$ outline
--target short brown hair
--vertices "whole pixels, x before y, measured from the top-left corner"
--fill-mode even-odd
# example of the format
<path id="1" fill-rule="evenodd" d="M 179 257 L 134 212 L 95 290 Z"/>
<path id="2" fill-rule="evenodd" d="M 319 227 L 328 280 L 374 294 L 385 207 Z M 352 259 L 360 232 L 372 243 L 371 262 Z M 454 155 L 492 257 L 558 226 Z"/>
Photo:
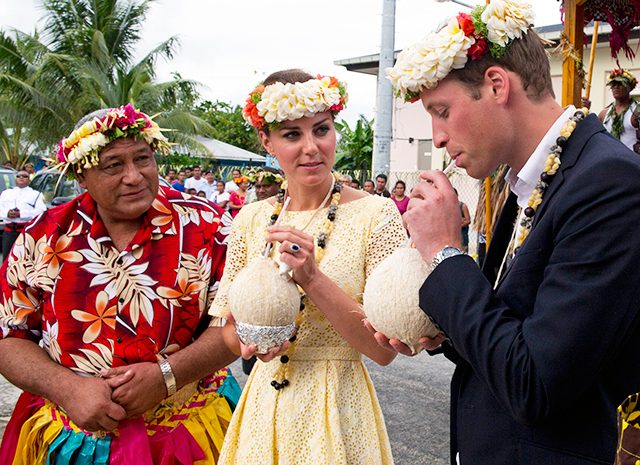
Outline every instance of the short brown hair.
<path id="1" fill-rule="evenodd" d="M 486 70 L 492 66 L 500 66 L 518 75 L 522 81 L 523 87 L 530 100 L 537 101 L 548 96 L 555 98 L 555 94 L 553 90 L 550 69 L 550 64 L 541 39 L 536 32 L 530 29 L 522 38 L 513 40 L 499 59 L 493 58 L 489 52 L 481 60 L 469 60 L 464 68 L 455 70 L 450 73 L 451 77 L 471 87 L 473 98 L 479 98 L 478 89 L 483 81 Z"/>
<path id="2" fill-rule="evenodd" d="M 300 69 L 288 69 L 286 70 L 277 71 L 271 74 L 264 80 L 263 84 L 266 86 L 279 82 L 286 84 L 294 84 L 300 82 L 305 82 L 313 79 L 313 76 L 306 72 Z"/>

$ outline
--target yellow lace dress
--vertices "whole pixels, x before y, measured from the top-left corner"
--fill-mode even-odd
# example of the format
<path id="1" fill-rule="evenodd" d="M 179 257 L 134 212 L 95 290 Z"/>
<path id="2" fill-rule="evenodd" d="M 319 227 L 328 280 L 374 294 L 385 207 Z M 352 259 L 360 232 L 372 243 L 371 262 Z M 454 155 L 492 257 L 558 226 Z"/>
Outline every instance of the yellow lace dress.
<path id="1" fill-rule="evenodd" d="M 226 434 L 218 465 L 385 465 L 394 463 L 382 414 L 373 385 L 359 353 L 336 332 L 322 313 L 310 301 L 303 312 L 303 321 L 298 331 L 296 341 L 289 350 L 288 373 L 289 386 L 277 391 L 270 385 L 282 363 L 279 357 L 266 364 L 258 360 L 247 382 Z M 339 205 L 333 231 L 327 241 L 324 257 L 318 267 L 356 301 L 361 302 L 366 278 L 379 262 L 401 245 L 407 239 L 399 212 L 391 200 L 375 195 Z M 213 316 L 222 317 L 228 312 L 227 291 L 234 278 L 245 265 L 264 251 L 266 228 L 274 208 L 265 201 L 246 205 L 235 219 L 231 233 L 225 272 L 210 312 Z M 286 213 L 281 224 L 301 228 L 311 219 L 311 211 Z M 315 216 L 305 231 L 315 237 L 322 231 L 327 213 L 325 208 Z"/>

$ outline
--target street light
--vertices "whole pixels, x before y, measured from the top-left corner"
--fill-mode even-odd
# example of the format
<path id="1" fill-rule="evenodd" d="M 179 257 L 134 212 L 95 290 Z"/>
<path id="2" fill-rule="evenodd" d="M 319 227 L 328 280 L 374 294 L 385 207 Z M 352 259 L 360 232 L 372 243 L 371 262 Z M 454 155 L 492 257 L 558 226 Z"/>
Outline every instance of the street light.
<path id="1" fill-rule="evenodd" d="M 468 8 L 473 9 L 475 6 L 466 3 L 458 0 L 435 0 L 436 2 L 441 3 L 450 2 L 458 4 Z"/>

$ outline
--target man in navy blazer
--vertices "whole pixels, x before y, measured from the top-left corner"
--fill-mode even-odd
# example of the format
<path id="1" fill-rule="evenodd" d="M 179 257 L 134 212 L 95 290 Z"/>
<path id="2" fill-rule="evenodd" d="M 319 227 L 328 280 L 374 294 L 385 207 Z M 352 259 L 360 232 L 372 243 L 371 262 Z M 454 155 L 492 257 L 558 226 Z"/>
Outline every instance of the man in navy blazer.
<path id="1" fill-rule="evenodd" d="M 572 107 L 563 108 L 555 101 L 547 57 L 538 36 L 529 28 L 530 9 L 519 1 L 495 0 L 468 25 L 464 15 L 413 50 L 413 55 L 402 57 L 388 74 L 399 94 L 412 99 L 417 93 L 432 118 L 434 145 L 445 148 L 458 165 L 480 180 L 502 163 L 511 167 L 507 177 L 512 192 L 501 216 L 482 272 L 471 258 L 460 251 L 460 214 L 455 192 L 444 173 L 432 170 L 422 174 L 423 181 L 414 190 L 405 219 L 414 244 L 433 269 L 420 290 L 420 306 L 443 331 L 436 339 L 422 339 L 426 349 L 440 347 L 457 365 L 452 381 L 451 430 L 452 463 L 464 465 L 584 465 L 613 463 L 616 449 L 616 408 L 626 396 L 640 389 L 640 158 L 606 133 L 596 117 Z M 495 17 L 506 4 L 507 40 L 501 44 Z M 409 355 L 408 347 L 377 332 L 379 344 Z M 447 57 L 466 50 L 468 60 L 447 71 Z M 447 74 L 434 77 L 430 67 L 435 61 Z M 461 46 L 460 30 L 472 44 Z M 503 46 L 501 55 L 494 47 Z"/>

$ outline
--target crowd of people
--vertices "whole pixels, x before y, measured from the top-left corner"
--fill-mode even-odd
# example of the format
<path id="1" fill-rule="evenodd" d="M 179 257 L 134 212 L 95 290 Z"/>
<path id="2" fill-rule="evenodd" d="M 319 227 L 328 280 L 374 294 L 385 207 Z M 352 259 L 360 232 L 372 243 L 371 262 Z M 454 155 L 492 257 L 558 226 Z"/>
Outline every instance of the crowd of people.
<path id="1" fill-rule="evenodd" d="M 494 0 L 473 17 L 463 13 L 403 52 L 387 73 L 399 98 L 420 102 L 431 116 L 435 146 L 444 148 L 469 175 L 480 180 L 504 165 L 510 190 L 481 269 L 466 252 L 470 214 L 443 171 L 425 171 L 408 196 L 402 180 L 389 193 L 385 174 L 363 183 L 363 189 L 333 171 L 336 154 L 335 116 L 347 103 L 346 85 L 335 78 L 293 69 L 274 72 L 250 93 L 242 113 L 282 170 L 234 171 L 228 181 L 196 167 L 166 174 L 172 187 L 160 186 L 156 159 L 169 153 L 169 143 L 153 119 L 129 105 L 96 111 L 79 120 L 73 132 L 60 141 L 52 167 L 77 179 L 86 191 L 68 203 L 42 212 L 21 230 L 0 271 L 0 373 L 23 390 L 0 445 L 0 464 L 120 465 L 290 464 L 392 465 L 392 448 L 376 393 L 362 357 L 387 366 L 398 355 L 415 356 L 415 349 L 376 330 L 362 313 L 362 295 L 373 269 L 407 243 L 407 232 L 429 272 L 419 289 L 408 289 L 400 279 L 386 291 L 418 304 L 438 331 L 418 342 L 431 355 L 442 353 L 456 365 L 451 388 L 450 463 L 460 465 L 580 465 L 634 463 L 639 454 L 637 405 L 640 388 L 640 249 L 635 246 L 636 214 L 640 222 L 640 159 L 585 108 L 561 107 L 554 98 L 549 62 L 541 40 L 533 30 L 532 7 L 518 0 Z M 275 270 L 292 283 L 296 330 L 264 351 L 239 336 L 231 302 L 232 290 L 257 259 L 273 259 Z M 257 360 L 242 391 L 226 366 L 239 357 Z M 282 295 L 264 287 L 258 297 L 281 310 Z M 617 108 L 609 114 L 623 128 L 627 116 Z M 272 335 L 273 327 L 253 326 L 254 336 Z"/>
<path id="2" fill-rule="evenodd" d="M 176 190 L 208 199 L 219 206 L 224 210 L 230 211 L 234 218 L 243 206 L 252 202 L 264 200 L 277 194 L 285 178 L 283 170 L 267 167 L 262 167 L 250 169 L 243 175 L 241 169 L 233 169 L 229 178 L 215 179 L 215 174 L 213 170 L 202 171 L 201 167 L 197 165 L 179 171 L 169 168 L 164 176 L 165 180 Z M 363 184 L 364 188 L 360 189 L 360 182 L 349 175 L 340 175 L 341 181 L 347 186 L 375 195 L 391 198 L 402 215 L 406 212 L 409 201 L 406 183 L 402 180 L 397 180 L 391 192 L 387 188 L 388 177 L 384 174 L 379 174 L 374 180 L 368 179 Z M 469 213 L 467 207 L 464 206 L 467 220 Z M 468 222 L 462 227 L 468 227 Z"/>

